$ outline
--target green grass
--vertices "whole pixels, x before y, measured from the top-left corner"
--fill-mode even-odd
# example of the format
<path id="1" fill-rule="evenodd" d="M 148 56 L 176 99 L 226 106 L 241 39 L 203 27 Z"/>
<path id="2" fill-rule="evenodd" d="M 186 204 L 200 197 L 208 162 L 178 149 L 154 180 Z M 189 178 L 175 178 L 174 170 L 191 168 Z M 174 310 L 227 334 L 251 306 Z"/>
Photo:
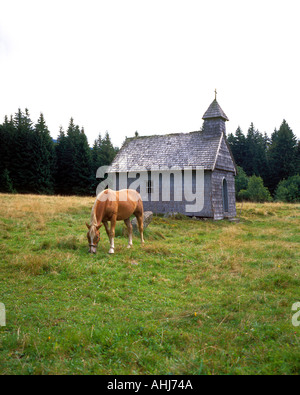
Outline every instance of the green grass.
<path id="1" fill-rule="evenodd" d="M 135 234 L 133 248 L 128 251 L 123 225 L 119 223 L 116 232 L 115 255 L 108 255 L 109 244 L 106 234 L 101 229 L 101 243 L 97 255 L 88 255 L 85 222 L 89 220 L 94 198 L 0 195 L 0 301 L 6 305 L 6 327 L 0 327 L 0 373 L 5 374 L 298 374 L 300 369 L 299 327 L 292 326 L 292 304 L 300 300 L 299 244 L 300 206 L 285 204 L 239 204 L 238 208 L 242 221 L 238 223 L 188 220 L 156 217 L 145 232 L 145 247 L 140 246 L 139 236 Z"/>

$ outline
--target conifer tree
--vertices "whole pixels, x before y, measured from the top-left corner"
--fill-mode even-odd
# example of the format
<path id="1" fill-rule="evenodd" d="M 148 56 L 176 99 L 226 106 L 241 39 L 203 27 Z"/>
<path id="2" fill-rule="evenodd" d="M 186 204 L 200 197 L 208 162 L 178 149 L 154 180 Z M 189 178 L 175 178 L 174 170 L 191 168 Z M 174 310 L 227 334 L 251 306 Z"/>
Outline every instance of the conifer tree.
<path id="1" fill-rule="evenodd" d="M 110 165 L 116 155 L 117 149 L 113 147 L 108 131 L 107 130 L 103 139 L 101 139 L 100 150 L 99 154 L 101 159 L 101 165 Z"/>
<path id="2" fill-rule="evenodd" d="M 9 122 L 6 115 L 4 122 L 0 127 L 0 192 L 5 192 L 9 193 L 14 191 L 12 182 L 9 171 L 11 160 L 14 159 L 10 157 L 11 148 L 12 140 L 14 129 L 12 118 Z"/>
<path id="3" fill-rule="evenodd" d="M 14 129 L 12 135 L 13 144 L 11 144 L 11 150 L 10 155 L 13 159 L 10 164 L 10 175 L 14 186 L 19 193 L 28 193 L 33 192 L 33 180 L 35 177 L 35 168 L 32 161 L 33 143 L 33 129 L 32 122 L 30 118 L 28 110 L 26 108 L 24 113 L 19 109 L 14 118 Z"/>
<path id="4" fill-rule="evenodd" d="M 246 141 L 246 151 L 244 163 L 243 168 L 247 175 L 250 176 L 254 175 L 259 176 L 265 181 L 267 180 L 269 174 L 269 170 L 266 153 L 266 142 L 265 137 L 255 128 L 252 122 L 247 134 Z"/>
<path id="5" fill-rule="evenodd" d="M 11 179 L 9 175 L 9 172 L 6 167 L 4 170 L 0 170 L 0 192 L 9 193 L 13 193 L 14 191 L 13 185 Z"/>
<path id="6" fill-rule="evenodd" d="M 235 135 L 231 134 L 230 133 L 227 140 L 229 144 L 237 166 L 244 167 L 246 158 L 247 150 L 246 138 L 242 131 L 240 127 L 239 126 L 235 133 Z"/>
<path id="7" fill-rule="evenodd" d="M 67 138 L 64 131 L 62 127 L 60 127 L 59 133 L 55 147 L 56 160 L 55 181 L 55 191 L 57 194 L 66 195 L 70 194 L 70 189 L 68 175 L 69 177 L 69 170 L 70 162 L 69 164 L 70 159 L 68 156 L 68 145 Z"/>
<path id="8" fill-rule="evenodd" d="M 54 175 L 55 157 L 54 144 L 49 131 L 45 122 L 43 114 L 41 113 L 37 123 L 34 128 L 32 136 L 32 142 L 33 150 L 31 156 L 32 164 L 35 170 L 31 182 L 31 187 L 33 192 L 38 193 L 50 194 L 54 192 Z"/>
<path id="9" fill-rule="evenodd" d="M 56 147 L 57 162 L 56 183 L 56 190 L 60 193 L 66 195 L 76 194 L 79 195 L 89 195 L 91 192 L 91 150 L 88 144 L 88 141 L 83 128 L 80 130 L 79 126 L 74 124 L 73 118 L 71 118 L 69 124 L 66 136 L 61 128 Z"/>
<path id="10" fill-rule="evenodd" d="M 95 140 L 92 148 L 91 157 L 91 189 L 93 193 L 95 192 L 99 181 L 97 181 L 96 176 L 98 168 L 102 166 L 102 164 L 100 154 L 101 136 L 100 133 L 98 139 Z"/>
<path id="11" fill-rule="evenodd" d="M 270 169 L 269 189 L 273 194 L 276 188 L 276 187 L 280 181 L 296 174 L 297 141 L 296 137 L 286 121 L 284 119 L 278 131 L 275 128 L 275 130 L 271 137 L 271 143 L 268 152 L 268 154 Z"/>
<path id="12" fill-rule="evenodd" d="M 10 152 L 12 141 L 14 130 L 13 120 L 12 119 L 9 121 L 7 116 L 5 116 L 4 122 L 0 127 L 0 172 L 4 171 L 4 169 L 9 167 L 10 160 L 11 160 L 10 156 Z"/>
<path id="13" fill-rule="evenodd" d="M 296 153 L 296 167 L 295 174 L 296 174 L 300 175 L 300 139 L 297 144 Z"/>
<path id="14" fill-rule="evenodd" d="M 74 162 L 75 178 L 76 178 L 73 190 L 75 194 L 84 195 L 89 195 L 91 192 L 91 150 L 89 146 L 88 141 L 83 128 L 82 128 L 80 132 L 78 126 L 75 132 L 79 133 L 77 137 L 78 141 L 75 148 L 75 164 Z"/>
<path id="15" fill-rule="evenodd" d="M 92 179 L 91 183 L 93 193 L 95 192 L 98 184 L 99 184 L 99 180 L 96 179 L 96 174 L 99 167 L 104 166 L 110 165 L 119 149 L 114 147 L 111 141 L 108 131 L 107 130 L 103 139 L 100 133 L 99 134 L 98 139 L 95 140 L 92 151 Z"/>

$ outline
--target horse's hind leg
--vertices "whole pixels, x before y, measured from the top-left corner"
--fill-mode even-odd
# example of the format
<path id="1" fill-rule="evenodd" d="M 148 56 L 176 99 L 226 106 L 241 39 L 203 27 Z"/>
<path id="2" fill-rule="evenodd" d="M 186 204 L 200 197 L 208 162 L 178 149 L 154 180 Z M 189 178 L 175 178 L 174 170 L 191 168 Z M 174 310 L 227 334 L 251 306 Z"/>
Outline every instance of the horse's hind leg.
<path id="1" fill-rule="evenodd" d="M 131 248 L 132 246 L 132 225 L 130 219 L 131 218 L 128 218 L 124 220 L 125 225 L 126 224 L 128 231 L 128 244 L 127 248 Z"/>
<path id="2" fill-rule="evenodd" d="M 138 224 L 139 231 L 140 233 L 141 241 L 142 245 L 144 244 L 143 231 L 143 211 L 141 214 L 137 215 L 136 216 Z"/>

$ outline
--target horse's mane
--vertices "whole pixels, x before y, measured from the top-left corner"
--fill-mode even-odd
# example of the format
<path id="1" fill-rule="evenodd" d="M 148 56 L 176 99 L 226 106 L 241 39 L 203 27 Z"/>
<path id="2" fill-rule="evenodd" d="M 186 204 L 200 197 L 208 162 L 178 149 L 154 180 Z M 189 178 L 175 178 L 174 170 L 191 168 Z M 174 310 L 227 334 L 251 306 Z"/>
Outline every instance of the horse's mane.
<path id="1" fill-rule="evenodd" d="M 90 226 L 92 227 L 96 227 L 97 226 L 96 209 L 96 208 L 98 201 L 101 201 L 101 197 L 104 192 L 106 191 L 107 194 L 107 190 L 104 190 L 98 194 L 92 209 L 91 216 Z"/>
<path id="2" fill-rule="evenodd" d="M 97 225 L 96 211 L 96 207 L 98 200 L 97 198 L 94 204 L 92 209 L 91 216 L 90 226 L 92 227 Z"/>

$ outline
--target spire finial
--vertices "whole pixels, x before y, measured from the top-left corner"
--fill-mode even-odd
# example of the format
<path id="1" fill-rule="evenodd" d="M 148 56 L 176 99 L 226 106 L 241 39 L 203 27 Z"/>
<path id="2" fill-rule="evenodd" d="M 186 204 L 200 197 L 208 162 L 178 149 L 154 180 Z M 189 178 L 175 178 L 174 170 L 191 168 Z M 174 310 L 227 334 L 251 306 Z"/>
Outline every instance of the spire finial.
<path id="1" fill-rule="evenodd" d="M 217 97 L 217 90 L 215 89 L 214 93 L 215 91 L 215 101 Z"/>

